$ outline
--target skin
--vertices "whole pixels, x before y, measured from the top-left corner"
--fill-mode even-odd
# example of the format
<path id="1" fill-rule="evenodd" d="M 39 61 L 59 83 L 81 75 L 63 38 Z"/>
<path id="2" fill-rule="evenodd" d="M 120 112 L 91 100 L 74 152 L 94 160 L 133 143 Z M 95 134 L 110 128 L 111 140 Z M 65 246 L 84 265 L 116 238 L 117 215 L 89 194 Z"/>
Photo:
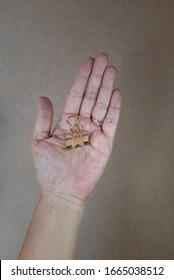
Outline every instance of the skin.
<path id="1" fill-rule="evenodd" d="M 31 143 L 31 148 L 38 181 L 41 188 L 41 196 L 35 211 L 21 251 L 18 258 L 21 259 L 72 259 L 75 257 L 81 220 L 87 199 L 92 190 L 96 187 L 98 181 L 102 175 L 107 164 L 112 151 L 114 140 L 120 113 L 121 101 L 121 95 L 120 90 L 113 88 L 116 76 L 116 70 L 114 66 L 108 64 L 108 58 L 107 54 L 102 53 L 95 58 L 89 57 L 81 64 L 76 77 L 68 95 L 61 116 L 56 126 L 52 131 L 53 113 L 53 106 L 51 100 L 46 97 L 40 97 L 38 102 L 35 126 Z M 66 150 L 64 136 L 69 130 L 69 125 L 66 118 L 73 115 L 79 115 L 80 124 L 82 125 L 84 130 L 88 132 L 90 141 L 90 145 L 70 150 Z M 92 118 L 92 117 L 102 122 L 100 126 Z M 75 118 L 69 118 L 69 122 L 75 122 Z"/>

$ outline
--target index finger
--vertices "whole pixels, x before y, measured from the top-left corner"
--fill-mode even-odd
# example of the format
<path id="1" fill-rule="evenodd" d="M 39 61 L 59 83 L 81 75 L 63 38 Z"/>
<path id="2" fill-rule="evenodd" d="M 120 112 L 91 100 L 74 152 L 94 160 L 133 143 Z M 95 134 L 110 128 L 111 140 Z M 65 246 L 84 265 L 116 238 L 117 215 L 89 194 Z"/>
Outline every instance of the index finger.
<path id="1" fill-rule="evenodd" d="M 78 71 L 77 75 L 73 84 L 67 97 L 63 111 L 63 114 L 79 114 L 80 108 L 83 98 L 87 83 L 92 70 L 93 64 L 95 59 L 91 57 L 89 57 L 83 62 Z"/>

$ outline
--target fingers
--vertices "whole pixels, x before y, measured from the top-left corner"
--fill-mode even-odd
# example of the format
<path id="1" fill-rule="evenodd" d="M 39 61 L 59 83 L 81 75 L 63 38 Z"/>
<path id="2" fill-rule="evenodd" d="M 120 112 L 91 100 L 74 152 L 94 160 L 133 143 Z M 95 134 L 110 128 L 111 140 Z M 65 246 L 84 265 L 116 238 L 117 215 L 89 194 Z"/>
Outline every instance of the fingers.
<path id="1" fill-rule="evenodd" d="M 121 94 L 119 90 L 117 88 L 115 91 L 114 89 L 111 99 L 110 104 L 108 110 L 108 111 L 104 120 L 102 128 L 103 133 L 107 136 L 112 140 L 113 140 L 116 132 L 117 126 L 119 120 L 121 104 Z"/>
<path id="2" fill-rule="evenodd" d="M 113 89 L 114 81 L 115 81 L 116 71 L 115 67 L 111 66 L 108 66 L 104 74 L 103 79 L 98 97 L 94 108 L 92 113 L 92 117 L 93 117 L 99 121 L 103 121 L 109 106 L 110 101 Z"/>
<path id="3" fill-rule="evenodd" d="M 53 106 L 50 100 L 46 97 L 40 97 L 38 101 L 37 108 L 36 118 L 34 131 L 33 135 L 33 139 L 36 141 L 42 140 L 49 137 L 50 135 L 53 118 Z"/>
<path id="4" fill-rule="evenodd" d="M 97 99 L 99 90 L 102 80 L 104 71 L 105 71 L 107 65 L 108 59 L 107 55 L 105 54 L 101 54 L 97 56 L 95 60 L 90 78 L 86 90 L 81 107 L 80 112 L 80 114 L 84 117 L 91 117 L 92 112 Z"/>
<path id="5" fill-rule="evenodd" d="M 91 58 L 88 58 L 83 62 L 78 71 L 77 77 L 76 77 L 74 82 L 70 90 L 70 92 L 65 103 L 64 109 L 63 110 L 63 114 L 79 114 L 79 112 L 81 104 L 89 77 L 91 73 L 93 64 L 94 63 L 94 59 L 90 57 Z"/>

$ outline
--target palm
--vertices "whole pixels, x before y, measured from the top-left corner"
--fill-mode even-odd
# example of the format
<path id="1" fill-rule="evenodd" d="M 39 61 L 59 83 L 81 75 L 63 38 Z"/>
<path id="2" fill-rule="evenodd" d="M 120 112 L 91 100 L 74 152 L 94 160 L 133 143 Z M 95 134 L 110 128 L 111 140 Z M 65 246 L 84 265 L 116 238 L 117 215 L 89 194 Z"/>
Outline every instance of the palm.
<path id="1" fill-rule="evenodd" d="M 96 86 L 96 100 L 99 89 L 96 85 L 95 77 L 93 71 L 101 71 L 100 84 L 106 67 L 107 57 L 104 55 L 100 55 L 94 64 L 92 73 L 88 83 L 87 98 L 81 95 L 84 84 L 82 80 L 89 77 L 92 68 L 93 62 L 90 58 L 82 65 L 68 97 L 62 114 L 60 120 L 51 134 L 50 132 L 51 122 L 53 115 L 53 111 L 51 101 L 46 98 L 42 98 L 39 105 L 37 119 L 32 144 L 32 149 L 38 180 L 42 187 L 55 194 L 60 193 L 74 196 L 80 199 L 85 199 L 94 187 L 102 174 L 107 163 L 112 147 L 114 136 L 119 115 L 118 104 L 119 96 L 118 91 L 113 94 L 112 89 L 115 76 L 115 69 L 108 67 L 108 73 L 110 69 L 110 79 L 105 76 L 105 85 L 102 87 L 108 90 L 110 86 L 110 92 L 105 100 L 106 106 L 98 104 L 95 109 L 96 114 L 95 118 L 104 121 L 102 126 L 95 125 L 89 116 L 91 115 L 89 111 L 94 105 L 91 101 L 95 99 L 92 97 L 89 106 L 89 95 L 91 91 L 94 92 L 94 89 L 90 91 L 90 86 Z M 69 150 L 66 149 L 64 137 L 68 130 L 66 118 L 73 114 L 78 114 L 80 117 L 80 122 L 84 130 L 88 132 L 90 140 L 90 145 Z M 46 121 L 41 124 L 41 119 Z M 110 105 L 110 111 L 106 108 Z M 107 101 L 111 99 L 111 103 Z M 101 117 L 103 113 L 104 118 Z"/>

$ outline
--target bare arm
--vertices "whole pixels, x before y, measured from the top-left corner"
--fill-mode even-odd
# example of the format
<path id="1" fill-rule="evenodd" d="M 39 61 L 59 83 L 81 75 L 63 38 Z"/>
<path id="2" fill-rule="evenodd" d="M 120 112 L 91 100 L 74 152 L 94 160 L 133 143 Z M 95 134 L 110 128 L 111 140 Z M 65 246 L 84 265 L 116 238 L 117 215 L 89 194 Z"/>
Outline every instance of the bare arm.
<path id="1" fill-rule="evenodd" d="M 58 197 L 49 197 L 45 198 L 42 194 L 36 208 L 28 231 L 25 240 L 24 244 L 19 255 L 18 259 L 70 259 L 74 259 L 76 253 L 76 249 L 78 240 L 80 224 L 84 209 L 84 204 L 79 205 L 77 204 L 68 203 L 65 199 Z"/>

